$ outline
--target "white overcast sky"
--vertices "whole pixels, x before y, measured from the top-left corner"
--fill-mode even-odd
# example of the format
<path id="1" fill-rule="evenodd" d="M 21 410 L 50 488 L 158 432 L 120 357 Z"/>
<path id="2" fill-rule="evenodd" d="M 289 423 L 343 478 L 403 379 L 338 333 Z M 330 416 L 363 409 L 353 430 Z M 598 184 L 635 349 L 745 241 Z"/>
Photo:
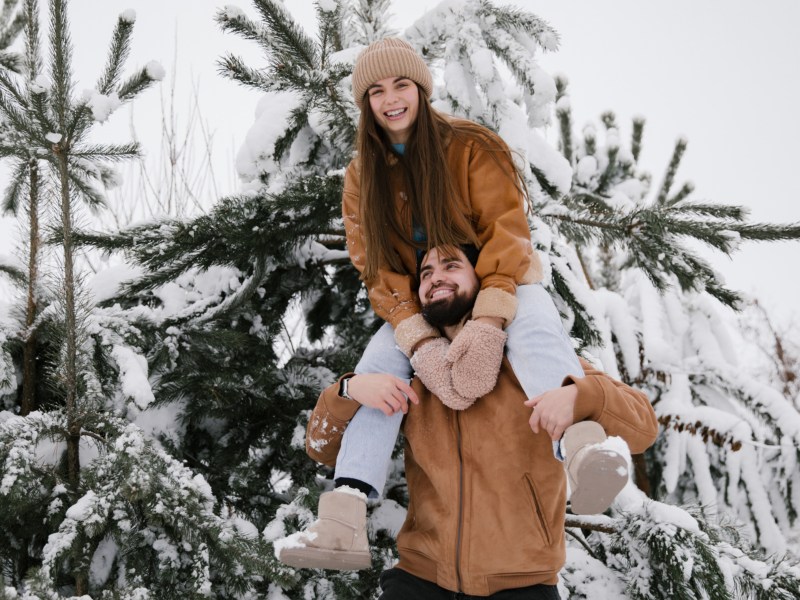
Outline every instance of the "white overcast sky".
<path id="1" fill-rule="evenodd" d="M 643 115 L 647 120 L 641 161 L 659 183 L 676 138 L 684 135 L 690 143 L 676 182 L 691 180 L 696 186 L 695 198 L 749 206 L 754 221 L 800 222 L 800 3 L 796 0 L 518 0 L 512 3 L 540 15 L 560 32 L 561 50 L 541 57 L 541 63 L 549 72 L 568 76 L 576 124 L 581 125 L 608 109 L 615 111 L 626 136 L 632 116 Z M 133 7 L 137 17 L 129 69 L 159 59 L 171 77 L 176 54 L 178 78 L 178 102 L 188 102 L 192 80 L 199 86 L 201 110 L 215 136 L 216 170 L 230 184 L 223 192 L 233 192 L 232 157 L 248 131 L 259 95 L 217 75 L 215 62 L 226 50 L 241 54 L 255 67 L 262 59 L 256 46 L 220 32 L 212 17 L 224 0 L 70 0 L 70 10 L 78 89 L 93 87 L 103 65 L 111 31 L 119 12 Z M 732 259 L 710 256 L 730 286 L 756 296 L 783 320 L 799 313 L 795 309 L 800 292 L 800 242 L 762 245 L 747 243 Z M 160 127 L 159 91 L 150 89 L 133 107 L 135 123 L 145 151 L 157 152 Z M 399 0 L 392 3 L 397 27 L 402 29 L 423 13 L 433 1 Z M 98 129 L 100 138 L 126 141 L 131 113 L 125 108 Z M 304 25 L 313 29 L 313 3 L 308 0 L 287 0 L 286 4 Z M 249 1 L 230 2 L 252 15 L 257 14 Z M 9 253 L 9 239 L 0 242 L 0 253 Z M 555 141 L 555 129 L 547 134 Z"/>

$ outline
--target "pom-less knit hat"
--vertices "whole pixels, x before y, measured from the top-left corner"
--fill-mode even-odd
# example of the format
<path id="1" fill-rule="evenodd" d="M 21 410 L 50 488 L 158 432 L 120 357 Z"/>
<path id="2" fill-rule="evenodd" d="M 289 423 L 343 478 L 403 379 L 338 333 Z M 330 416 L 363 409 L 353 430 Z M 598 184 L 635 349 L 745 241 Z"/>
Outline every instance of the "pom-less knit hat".
<path id="1" fill-rule="evenodd" d="M 431 96 L 433 87 L 431 74 L 426 64 L 407 41 L 396 38 L 386 38 L 372 43 L 360 53 L 356 61 L 352 76 L 352 86 L 355 102 L 361 109 L 364 96 L 369 86 L 382 79 L 389 77 L 407 77 L 419 85 L 425 91 L 427 98 Z"/>

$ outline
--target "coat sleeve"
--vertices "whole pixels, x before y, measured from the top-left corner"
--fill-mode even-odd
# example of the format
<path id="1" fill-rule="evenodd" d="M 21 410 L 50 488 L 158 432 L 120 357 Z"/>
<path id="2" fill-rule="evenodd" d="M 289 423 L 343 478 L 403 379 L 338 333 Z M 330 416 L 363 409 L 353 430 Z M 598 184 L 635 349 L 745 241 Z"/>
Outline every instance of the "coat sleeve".
<path id="1" fill-rule="evenodd" d="M 485 141 L 474 140 L 471 145 L 468 172 L 468 184 L 472 216 L 481 247 L 480 256 L 476 265 L 476 273 L 482 284 L 472 316 L 490 316 L 503 318 L 508 326 L 516 311 L 516 288 L 518 284 L 539 282 L 542 278 L 542 268 L 537 254 L 533 251 L 524 198 L 515 184 L 516 173 L 515 168 L 508 158 L 509 149 L 498 136 L 492 135 Z"/>
<path id="2" fill-rule="evenodd" d="M 621 436 L 628 444 L 632 454 L 638 454 L 643 452 L 654 443 L 658 433 L 658 422 L 650 401 L 646 394 L 612 378 L 591 366 L 588 362 L 580 359 L 586 376 L 580 378 L 569 376 L 564 381 L 564 385 L 575 384 L 579 390 L 574 411 L 574 421 L 594 420 L 602 425 L 607 435 Z"/>
<path id="3" fill-rule="evenodd" d="M 436 337 L 440 334 L 424 321 L 412 277 L 394 272 L 387 267 L 381 267 L 375 280 L 365 281 L 371 306 L 378 316 L 392 325 L 399 346 L 406 355 L 411 355 L 411 351 L 418 342 L 430 337 Z M 342 207 L 343 219 L 349 256 L 356 269 L 363 274 L 366 260 L 364 235 L 359 211 L 359 177 L 357 160 L 353 160 L 348 167 L 345 176 Z"/>
<path id="4" fill-rule="evenodd" d="M 341 444 L 343 435 L 347 425 L 361 406 L 358 402 L 338 396 L 341 378 L 337 382 L 328 387 L 321 393 L 308 421 L 306 435 L 306 452 L 314 460 L 329 466 L 334 467 Z M 342 377 L 348 377 L 354 375 L 350 373 Z"/>

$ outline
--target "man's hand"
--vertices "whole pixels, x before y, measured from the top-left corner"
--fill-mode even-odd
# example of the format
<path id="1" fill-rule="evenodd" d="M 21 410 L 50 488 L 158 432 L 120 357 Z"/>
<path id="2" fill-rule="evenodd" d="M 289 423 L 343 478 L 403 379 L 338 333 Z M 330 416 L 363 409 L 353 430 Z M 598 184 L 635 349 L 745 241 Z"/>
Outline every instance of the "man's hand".
<path id="1" fill-rule="evenodd" d="M 550 390 L 525 402 L 526 406 L 533 408 L 533 413 L 528 421 L 534 433 L 539 433 L 540 428 L 545 430 L 549 434 L 553 441 L 558 441 L 568 427 L 574 423 L 574 411 L 578 390 L 574 384 L 565 386 Z"/>
<path id="2" fill-rule="evenodd" d="M 404 381 L 394 376 L 387 374 L 360 374 L 350 378 L 348 382 L 348 395 L 364 406 L 380 410 L 390 416 L 401 410 L 405 415 L 408 411 L 408 401 L 419 405 L 419 399 L 411 386 Z"/>

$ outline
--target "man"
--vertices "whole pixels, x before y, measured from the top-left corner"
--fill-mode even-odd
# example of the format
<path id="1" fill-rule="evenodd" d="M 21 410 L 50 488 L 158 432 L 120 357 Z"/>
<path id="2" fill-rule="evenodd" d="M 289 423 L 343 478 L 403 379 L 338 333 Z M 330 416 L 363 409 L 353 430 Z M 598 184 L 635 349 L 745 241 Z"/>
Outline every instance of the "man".
<path id="1" fill-rule="evenodd" d="M 571 424 L 581 422 L 625 439 L 634 453 L 642 452 L 656 439 L 657 422 L 647 397 L 583 363 L 585 377 L 566 377 L 563 386 L 528 400 L 505 358 L 495 388 L 465 410 L 454 410 L 444 405 L 415 379 L 410 387 L 401 380 L 386 374 L 348 375 L 322 392 L 309 421 L 306 440 L 308 454 L 318 462 L 334 465 L 346 426 L 366 398 L 378 397 L 406 413 L 403 425 L 409 504 L 407 517 L 397 539 L 400 562 L 381 576 L 382 600 L 450 598 L 454 591 L 477 597 L 528 598 L 557 598 L 556 579 L 565 559 L 564 521 L 566 501 L 566 478 L 563 466 L 553 455 L 552 444 Z M 479 285 L 473 268 L 463 251 L 432 249 L 421 261 L 419 294 L 425 318 L 452 340 L 470 312 Z M 347 510 L 337 507 L 337 522 L 326 529 L 340 547 L 365 545 L 364 497 L 355 493 L 346 498 Z M 409 409 L 407 396 L 419 401 Z M 335 491 L 337 501 L 349 496 Z M 320 499 L 320 520 L 325 520 Z"/>

